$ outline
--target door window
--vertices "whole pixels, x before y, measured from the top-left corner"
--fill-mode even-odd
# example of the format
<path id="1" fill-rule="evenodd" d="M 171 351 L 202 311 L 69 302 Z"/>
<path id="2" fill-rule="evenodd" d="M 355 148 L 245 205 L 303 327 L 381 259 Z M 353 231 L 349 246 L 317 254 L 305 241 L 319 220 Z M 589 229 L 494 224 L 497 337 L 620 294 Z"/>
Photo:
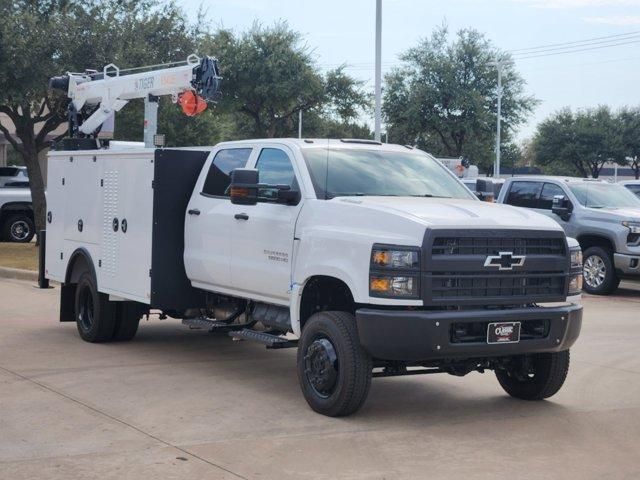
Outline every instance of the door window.
<path id="1" fill-rule="evenodd" d="M 633 193 L 640 197 L 640 185 L 627 185 L 626 187 Z"/>
<path id="2" fill-rule="evenodd" d="M 292 190 L 298 190 L 298 186 L 292 164 L 288 156 L 283 150 L 272 148 L 263 148 L 256 163 L 256 168 L 259 172 L 259 183 L 275 185 L 286 185 L 290 186 Z M 263 201 L 275 200 L 277 197 L 277 189 L 267 189 L 260 189 L 258 193 L 259 199 Z"/>
<path id="3" fill-rule="evenodd" d="M 537 208 L 543 209 L 550 210 L 552 209 L 553 201 L 554 197 L 560 195 L 565 197 L 565 194 L 561 187 L 557 185 L 549 183 L 545 183 L 542 189 L 540 196 L 540 200 Z"/>
<path id="4" fill-rule="evenodd" d="M 532 182 L 527 181 L 523 182 L 514 182 L 511 187 L 507 198 L 506 203 L 514 206 L 532 208 L 538 208 L 539 195 L 542 188 L 542 182 Z"/>
<path id="5" fill-rule="evenodd" d="M 252 152 L 252 148 L 235 148 L 233 149 L 225 149 L 221 150 L 216 154 L 210 167 L 202 189 L 202 194 L 207 196 L 222 197 L 229 197 L 230 175 L 231 171 L 237 168 L 244 168 Z"/>

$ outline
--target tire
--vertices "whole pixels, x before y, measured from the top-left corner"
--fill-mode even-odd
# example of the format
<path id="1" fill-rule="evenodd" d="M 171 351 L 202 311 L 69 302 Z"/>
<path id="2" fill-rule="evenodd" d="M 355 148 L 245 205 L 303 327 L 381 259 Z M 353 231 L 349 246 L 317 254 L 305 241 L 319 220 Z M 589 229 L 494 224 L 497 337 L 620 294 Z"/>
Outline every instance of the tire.
<path id="1" fill-rule="evenodd" d="M 135 336 L 138 329 L 140 319 L 142 315 L 141 311 L 137 306 L 131 302 L 119 302 L 117 310 L 118 311 L 113 336 L 113 340 L 118 341 L 131 341 Z"/>
<path id="2" fill-rule="evenodd" d="M 32 219 L 28 215 L 22 214 L 17 214 L 9 217 L 3 227 L 3 236 L 7 241 L 17 243 L 27 243 L 31 241 L 35 234 L 35 225 Z"/>
<path id="3" fill-rule="evenodd" d="M 83 340 L 92 343 L 106 342 L 112 340 L 116 321 L 116 309 L 115 302 L 110 302 L 107 295 L 98 292 L 95 281 L 89 272 L 83 272 L 80 277 L 76 288 L 74 308 L 78 332 Z"/>
<path id="4" fill-rule="evenodd" d="M 501 386 L 510 396 L 525 400 L 540 400 L 551 397 L 559 391 L 567 377 L 570 361 L 570 352 L 568 350 L 554 353 L 543 353 L 524 356 L 514 357 L 515 362 L 514 369 L 504 369 L 496 370 L 496 376 Z M 523 362 L 530 360 L 529 376 L 524 375 Z"/>
<path id="5" fill-rule="evenodd" d="M 311 317 L 305 325 L 298 345 L 297 360 L 297 369 L 299 381 L 303 394 L 310 407 L 318 413 L 332 417 L 349 415 L 357 411 L 363 404 L 367 397 L 370 388 L 373 364 L 370 355 L 364 351 L 360 344 L 353 315 L 345 312 L 318 312 Z"/>
<path id="6" fill-rule="evenodd" d="M 583 269 L 583 288 L 587 293 L 597 295 L 608 295 L 615 291 L 618 287 L 620 280 L 617 275 L 615 269 L 612 252 L 608 249 L 600 247 L 590 247 L 584 252 Z"/>

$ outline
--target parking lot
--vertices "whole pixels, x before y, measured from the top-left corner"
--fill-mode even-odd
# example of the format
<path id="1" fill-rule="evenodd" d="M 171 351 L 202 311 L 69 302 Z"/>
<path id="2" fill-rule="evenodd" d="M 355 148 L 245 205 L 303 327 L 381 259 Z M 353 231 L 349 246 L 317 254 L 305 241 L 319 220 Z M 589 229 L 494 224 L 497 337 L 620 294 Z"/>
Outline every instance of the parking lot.
<path id="1" fill-rule="evenodd" d="M 268 351 L 256 344 L 240 343 L 182 326 L 177 320 L 143 322 L 136 340 L 129 343 L 94 345 L 79 341 L 75 325 L 57 323 L 58 289 L 37 290 L 28 282 L 0 279 L 0 479 L 88 478 L 117 479 L 137 478 L 301 479 L 492 478 L 634 479 L 640 477 L 640 329 L 640 287 L 625 284 L 613 297 L 586 297 L 582 336 L 572 351 L 572 366 L 565 388 L 549 401 L 530 403 L 506 397 L 492 373 L 470 375 L 462 378 L 443 375 L 375 379 L 367 405 L 354 417 L 331 419 L 310 411 L 297 385 L 294 350 Z"/>

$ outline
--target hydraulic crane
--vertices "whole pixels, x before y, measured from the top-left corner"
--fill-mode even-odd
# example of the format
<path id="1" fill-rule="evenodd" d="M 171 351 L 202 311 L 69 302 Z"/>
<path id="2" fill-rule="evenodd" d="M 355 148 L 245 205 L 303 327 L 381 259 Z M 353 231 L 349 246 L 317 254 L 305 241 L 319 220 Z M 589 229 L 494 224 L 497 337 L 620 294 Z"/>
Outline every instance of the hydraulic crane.
<path id="1" fill-rule="evenodd" d="M 219 97 L 221 79 L 216 58 L 206 56 L 202 58 L 191 54 L 183 64 L 166 68 L 162 65 L 131 69 L 122 74 L 119 68 L 113 64 L 106 65 L 102 72 L 88 70 L 83 73 L 75 73 L 69 72 L 65 75 L 51 78 L 49 82 L 50 88 L 65 92 L 70 100 L 68 112 L 70 144 L 87 146 L 93 144 L 97 145 L 97 136 L 103 124 L 131 100 L 143 98 L 145 102 L 144 138 L 146 147 L 154 147 L 154 138 L 157 132 L 157 113 L 159 96 L 171 95 L 174 102 L 180 103 L 187 115 L 194 115 L 206 108 L 206 102 L 214 102 Z"/>

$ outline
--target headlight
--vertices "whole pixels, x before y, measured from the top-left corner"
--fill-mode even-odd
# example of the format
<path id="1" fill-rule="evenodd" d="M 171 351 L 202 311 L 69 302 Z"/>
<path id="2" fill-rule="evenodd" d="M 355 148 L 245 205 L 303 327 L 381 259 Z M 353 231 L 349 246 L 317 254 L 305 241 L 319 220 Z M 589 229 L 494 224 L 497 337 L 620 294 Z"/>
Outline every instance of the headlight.
<path id="1" fill-rule="evenodd" d="M 418 278 L 413 276 L 387 276 L 371 274 L 370 279 L 370 292 L 372 296 L 390 297 L 399 298 L 418 298 Z"/>
<path id="2" fill-rule="evenodd" d="M 581 269 L 583 264 L 583 257 L 582 252 L 580 248 L 576 249 L 572 249 L 571 252 L 571 267 L 572 269 L 579 268 Z"/>
<path id="3" fill-rule="evenodd" d="M 370 296 L 390 298 L 411 298 L 416 299 L 420 298 L 419 280 L 420 276 L 420 248 L 412 247 L 385 245 L 374 245 L 371 252 L 369 286 Z"/>
<path id="4" fill-rule="evenodd" d="M 630 229 L 630 233 L 635 234 L 640 234 L 640 222 L 635 222 L 623 221 L 621 224 Z"/>
<path id="5" fill-rule="evenodd" d="M 583 277 L 581 273 L 572 276 L 570 279 L 568 291 L 568 296 L 572 296 L 581 294 L 583 282 Z"/>
<path id="6" fill-rule="evenodd" d="M 395 269 L 419 269 L 419 251 L 414 249 L 395 249 L 392 247 L 374 246 L 372 250 L 371 263 L 373 267 Z"/>

